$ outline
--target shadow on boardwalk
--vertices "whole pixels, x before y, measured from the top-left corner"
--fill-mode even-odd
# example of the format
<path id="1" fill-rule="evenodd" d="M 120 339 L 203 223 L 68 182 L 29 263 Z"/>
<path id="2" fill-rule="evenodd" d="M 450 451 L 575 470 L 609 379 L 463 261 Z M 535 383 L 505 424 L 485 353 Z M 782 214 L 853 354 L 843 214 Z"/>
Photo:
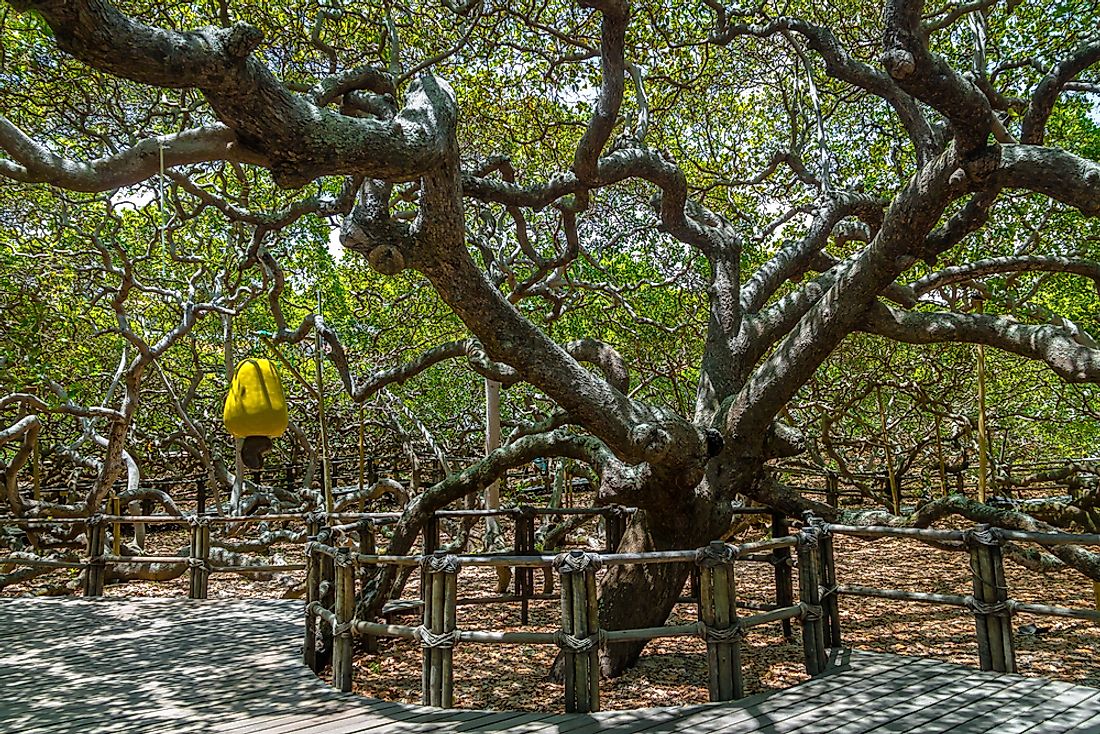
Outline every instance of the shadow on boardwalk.
<path id="1" fill-rule="evenodd" d="M 178 599 L 4 599 L 0 601 L 0 732 L 53 734 L 121 732 L 171 734 L 191 732 L 290 734 L 411 734 L 415 732 L 510 732 L 516 734 L 653 734 L 729 732 L 791 733 L 936 732 L 1019 734 L 1054 734 L 1058 732 L 1100 732 L 1100 690 L 1018 676 L 991 674 L 925 659 L 863 653 L 852 653 L 851 665 L 799 686 L 729 704 L 565 715 L 525 712 L 448 711 L 379 701 L 333 691 L 300 664 L 301 603 L 271 600 L 193 601 Z"/>

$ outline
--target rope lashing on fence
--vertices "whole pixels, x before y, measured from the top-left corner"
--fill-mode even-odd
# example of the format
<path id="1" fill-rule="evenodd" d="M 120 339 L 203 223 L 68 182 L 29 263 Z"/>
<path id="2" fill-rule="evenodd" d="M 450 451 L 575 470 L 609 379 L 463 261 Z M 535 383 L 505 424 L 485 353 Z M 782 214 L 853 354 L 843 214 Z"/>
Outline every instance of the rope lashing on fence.
<path id="1" fill-rule="evenodd" d="M 999 546 L 1004 545 L 1005 539 L 1000 529 L 987 524 L 982 524 L 966 531 L 964 535 L 964 545 L 969 549 L 973 543 L 989 546 Z"/>
<path id="2" fill-rule="evenodd" d="M 343 623 L 333 623 L 332 628 L 332 633 L 334 637 L 351 636 L 355 624 L 358 620 L 353 618 Z"/>
<path id="3" fill-rule="evenodd" d="M 806 622 L 816 622 L 822 619 L 824 614 L 823 607 L 819 605 L 809 604 L 805 602 L 799 602 L 797 606 L 801 609 L 799 617 Z"/>
<path id="4" fill-rule="evenodd" d="M 706 567 L 712 567 L 731 564 L 738 559 L 739 549 L 735 546 L 719 541 L 714 541 L 706 546 L 695 550 L 695 561 L 698 565 Z"/>
<path id="5" fill-rule="evenodd" d="M 201 558 L 193 557 L 189 557 L 187 560 L 187 564 L 189 568 L 197 568 L 209 571 L 212 567 L 209 561 Z"/>
<path id="6" fill-rule="evenodd" d="M 452 648 L 456 647 L 461 638 L 461 631 L 457 628 L 451 631 L 437 634 L 433 632 L 422 624 L 414 628 L 413 635 L 420 643 L 422 649 L 435 649 Z"/>
<path id="7" fill-rule="evenodd" d="M 553 560 L 553 567 L 563 574 L 577 572 L 584 572 L 590 568 L 595 571 L 602 567 L 602 558 L 599 554 L 576 550 L 559 553 Z"/>
<path id="8" fill-rule="evenodd" d="M 85 523 L 88 527 L 92 527 L 104 524 L 104 515 L 101 513 L 96 513 L 91 515 L 86 519 Z"/>
<path id="9" fill-rule="evenodd" d="M 204 527 L 209 525 L 209 519 L 206 515 L 190 514 L 185 516 L 188 524 L 191 527 Z"/>
<path id="10" fill-rule="evenodd" d="M 594 634 L 583 638 L 579 638 L 560 630 L 554 633 L 554 641 L 557 646 L 564 651 L 570 653 L 583 653 L 604 645 L 606 641 L 606 633 L 603 629 Z"/>
<path id="11" fill-rule="evenodd" d="M 797 534 L 798 542 L 799 547 L 808 547 L 813 548 L 818 546 L 819 542 L 819 536 L 822 532 L 822 528 L 815 526 L 803 527 Z"/>
<path id="12" fill-rule="evenodd" d="M 969 595 L 964 598 L 964 602 L 967 608 L 974 614 L 980 616 L 990 615 L 1005 618 L 1011 618 L 1016 610 L 1016 602 L 1012 600 L 1001 601 L 990 604 L 977 599 Z"/>
<path id="13" fill-rule="evenodd" d="M 461 567 L 461 562 L 458 556 L 441 551 L 436 551 L 435 553 L 421 557 L 420 564 L 423 570 L 430 573 L 444 573 L 457 574 Z"/>
<path id="14" fill-rule="evenodd" d="M 338 547 L 333 557 L 333 561 L 336 566 L 345 568 L 354 566 L 355 560 L 352 554 L 352 549 L 347 547 Z"/>
<path id="15" fill-rule="evenodd" d="M 709 626 L 701 620 L 696 623 L 697 630 L 696 635 L 707 642 L 724 643 L 733 643 L 741 640 L 746 636 L 746 631 L 742 626 L 740 621 L 734 621 L 729 627 L 723 628 L 718 628 Z"/>

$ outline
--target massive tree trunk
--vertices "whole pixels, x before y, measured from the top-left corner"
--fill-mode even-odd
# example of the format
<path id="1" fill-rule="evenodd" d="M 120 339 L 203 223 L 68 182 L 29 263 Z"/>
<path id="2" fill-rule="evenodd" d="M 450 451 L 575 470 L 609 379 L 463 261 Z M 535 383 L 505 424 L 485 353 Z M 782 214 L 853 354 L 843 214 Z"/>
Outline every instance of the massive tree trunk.
<path id="1" fill-rule="evenodd" d="M 600 585 L 600 628 L 609 630 L 652 627 L 664 624 L 681 594 L 693 564 L 643 564 L 617 565 L 609 568 Z M 667 504 L 662 507 L 650 506 L 638 512 L 629 524 L 620 547 L 621 552 L 639 552 L 674 549 L 692 549 L 704 546 L 712 540 L 721 538 L 730 525 L 730 514 L 719 510 L 713 501 L 699 493 L 669 491 Z M 645 646 L 644 642 L 608 644 L 601 652 L 601 670 L 604 675 L 615 676 L 633 666 Z"/>

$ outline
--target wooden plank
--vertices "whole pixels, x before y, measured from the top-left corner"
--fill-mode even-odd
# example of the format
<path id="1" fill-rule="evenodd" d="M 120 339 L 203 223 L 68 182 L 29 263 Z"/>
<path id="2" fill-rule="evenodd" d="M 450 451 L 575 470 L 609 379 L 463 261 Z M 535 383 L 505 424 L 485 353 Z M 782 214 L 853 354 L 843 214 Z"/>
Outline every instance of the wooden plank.
<path id="1" fill-rule="evenodd" d="M 1041 695 L 1032 695 L 1019 700 L 1016 706 L 995 716 L 985 716 L 969 725 L 959 728 L 956 734 L 981 734 L 996 732 L 996 734 L 1023 734 L 1028 731 L 1034 734 L 1045 733 L 1041 726 L 1048 724 L 1072 709 L 1099 695 L 1100 691 L 1083 687 L 1067 686 L 1053 697 L 1046 696 L 1048 688 L 1044 688 Z"/>
<path id="2" fill-rule="evenodd" d="M 853 734 L 924 731 L 942 731 L 942 717 L 967 709 L 973 704 L 981 703 L 1017 681 L 989 677 L 983 680 L 976 680 L 970 675 L 964 673 L 957 677 L 931 680 L 925 689 L 899 701 L 893 698 L 885 707 L 881 701 L 868 702 L 866 713 L 858 719 L 833 730 L 834 734 Z M 966 719 L 977 714 L 967 714 Z"/>
<path id="3" fill-rule="evenodd" d="M 995 729 L 998 734 L 1059 734 L 1100 729 L 1100 690 L 990 673 L 925 659 L 857 652 L 846 653 L 847 663 L 792 689 L 756 695 L 733 703 L 568 715 L 539 713 L 444 710 L 381 701 L 333 691 L 299 661 L 303 614 L 301 602 L 278 600 L 204 601 L 106 598 L 97 600 L 0 599 L 0 708 L 3 729 L 29 734 L 89 734 L 124 731 L 188 734 L 213 731 L 223 734 L 396 734 L 487 732 L 506 734 L 593 734 L 606 729 L 622 734 L 749 732 L 854 734 L 949 730 L 955 734 L 974 734 Z M 40 696 L 25 695 L 33 686 Z"/>
<path id="4" fill-rule="evenodd" d="M 874 668 L 875 674 L 864 677 L 849 671 L 819 678 L 784 691 L 750 697 L 736 704 L 717 704 L 672 720 L 672 730 L 696 733 L 726 730 L 734 726 L 739 734 L 753 732 L 756 723 L 762 721 L 769 722 L 796 714 L 815 711 L 821 705 L 840 698 L 840 694 L 858 693 L 884 681 L 910 676 L 926 677 L 923 660 L 915 658 L 883 660 L 881 665 Z M 627 722 L 613 727 L 617 734 L 638 734 L 658 729 L 666 723 L 641 711 L 627 712 Z M 601 730 L 605 722 L 601 720 L 597 725 L 577 730 L 572 734 L 590 734 Z"/>
<path id="5" fill-rule="evenodd" d="M 778 734 L 789 732 L 822 732 L 841 730 L 853 734 L 861 733 L 872 715 L 893 718 L 889 712 L 893 707 L 903 706 L 926 689 L 954 685 L 963 685 L 966 679 L 965 672 L 948 679 L 932 666 L 918 666 L 909 667 L 909 672 L 892 678 L 880 676 L 859 679 L 860 683 L 836 690 L 838 695 L 824 697 L 814 705 L 796 710 L 792 707 L 783 710 L 776 715 L 766 718 L 766 731 Z M 743 731 L 750 732 L 758 729 L 746 726 Z"/>
<path id="6" fill-rule="evenodd" d="M 1059 714 L 1024 730 L 1024 734 L 1064 734 L 1068 732 L 1078 731 L 1078 727 L 1081 723 L 1100 711 L 1100 691 L 1096 691 L 1092 696 L 1082 701 L 1073 703 L 1071 707 Z M 1076 691 L 1064 693 L 1060 698 L 1074 700 Z"/>
<path id="7" fill-rule="evenodd" d="M 1050 682 L 1043 679 L 1031 679 L 1007 677 L 1002 681 L 1001 687 L 988 695 L 983 695 L 987 688 L 987 684 L 976 686 L 973 693 L 981 697 L 979 701 L 973 703 L 973 695 L 969 692 L 961 697 L 950 702 L 952 706 L 928 711 L 925 715 L 914 715 L 875 730 L 876 734 L 890 732 L 907 732 L 913 730 L 913 725 L 926 725 L 938 731 L 951 731 L 955 732 L 985 716 L 1003 717 L 1005 711 L 1011 711 L 1019 700 L 1039 693 Z"/>

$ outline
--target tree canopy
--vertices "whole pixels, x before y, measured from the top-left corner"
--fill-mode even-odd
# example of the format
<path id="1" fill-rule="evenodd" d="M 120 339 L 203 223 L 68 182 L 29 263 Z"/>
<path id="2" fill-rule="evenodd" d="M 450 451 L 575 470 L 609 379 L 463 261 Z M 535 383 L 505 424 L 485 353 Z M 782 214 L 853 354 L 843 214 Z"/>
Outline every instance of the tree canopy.
<path id="1" fill-rule="evenodd" d="M 215 389 L 205 375 L 228 371 L 242 343 L 311 347 L 315 334 L 351 402 L 382 400 L 391 412 L 410 411 L 397 386 L 437 380 L 436 418 L 447 423 L 449 362 L 511 388 L 511 437 L 485 458 L 454 470 L 415 499 L 391 542 L 408 547 L 428 512 L 489 485 L 503 472 L 539 456 L 568 457 L 593 467 L 601 500 L 640 507 L 624 542 L 635 550 L 701 544 L 728 531 L 733 506 L 755 500 L 788 512 L 837 512 L 786 487 L 766 470 L 774 460 L 823 452 L 818 429 L 828 415 L 877 398 L 854 383 L 862 360 L 884 359 L 896 374 L 873 381 L 889 398 L 931 406 L 912 433 L 927 448 L 931 416 L 951 417 L 942 387 L 971 370 L 968 347 L 922 352 L 916 345 L 979 345 L 999 351 L 993 363 L 1012 371 L 1031 363 L 1058 377 L 1021 411 L 1070 404 L 1081 418 L 1097 415 L 1100 256 L 1100 152 L 1097 8 L 1092 2 L 758 2 L 745 6 L 600 0 L 532 2 L 202 3 L 9 0 L 0 16 L 0 279 L 0 288 L 14 305 L 3 314 L 4 405 L 22 407 L 22 436 L 39 417 L 61 411 L 83 421 L 70 455 L 98 466 L 101 478 L 85 504 L 94 510 L 141 447 L 135 423 L 144 385 L 161 382 L 163 414 L 222 483 L 233 482 L 198 397 Z M 616 569 L 607 576 L 602 626 L 667 616 L 683 582 L 682 568 Z M 983 518 L 981 506 L 946 500 L 901 523 L 957 512 Z M 638 650 L 619 644 L 604 662 L 614 670 Z M 1100 561 L 1077 555 L 1069 561 L 1100 579 Z M 628 599 L 643 586 L 654 607 L 638 611 Z M 17 512 L 32 508 L 8 489 Z"/>

